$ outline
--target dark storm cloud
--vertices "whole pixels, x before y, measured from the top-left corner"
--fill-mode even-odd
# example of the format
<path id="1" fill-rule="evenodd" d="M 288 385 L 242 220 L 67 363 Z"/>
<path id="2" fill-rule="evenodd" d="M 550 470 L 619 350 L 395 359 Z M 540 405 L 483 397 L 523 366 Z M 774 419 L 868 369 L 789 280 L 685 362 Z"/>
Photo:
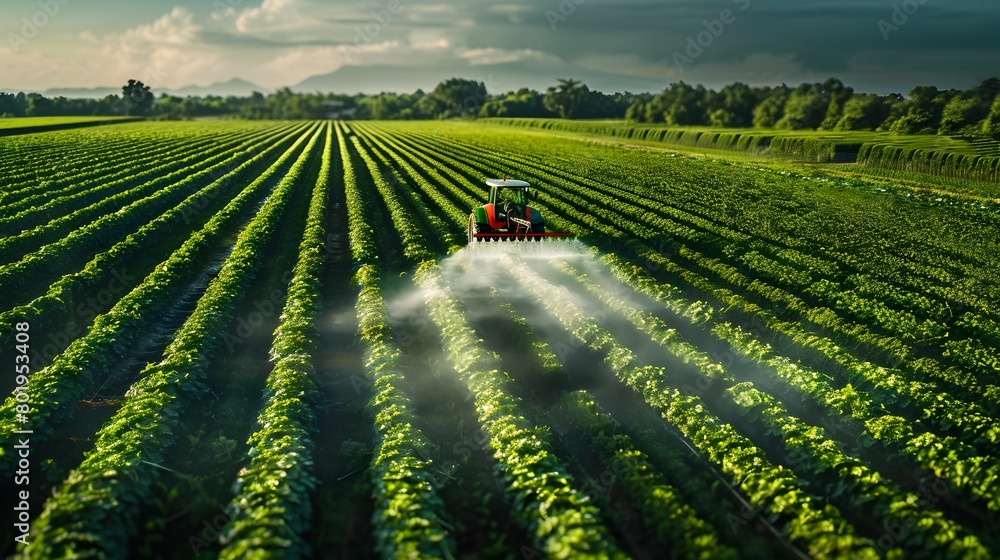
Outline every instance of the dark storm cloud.
<path id="1" fill-rule="evenodd" d="M 731 10 L 733 19 L 685 72 L 684 80 L 691 81 L 706 64 L 737 64 L 757 53 L 791 57 L 802 75 L 835 75 L 851 78 L 860 63 L 868 74 L 884 73 L 905 80 L 920 79 L 920 83 L 935 83 L 938 78 L 973 83 L 991 74 L 1000 74 L 1000 58 L 1000 3 L 984 0 L 916 0 L 821 2 L 778 0 L 722 0 L 671 2 L 607 2 L 589 0 L 579 3 L 551 1 L 520 5 L 515 21 L 527 32 L 512 34 L 510 28 L 516 17 L 484 5 L 476 5 L 478 28 L 468 38 L 471 47 L 502 46 L 509 48 L 531 48 L 555 54 L 570 63 L 596 55 L 633 55 L 646 62 L 674 67 L 674 53 L 684 54 L 689 38 L 695 38 L 725 10 Z M 900 83 L 896 89 L 908 89 L 909 84 Z M 951 51 L 955 57 L 940 56 Z"/>
<path id="2" fill-rule="evenodd" d="M 494 69 L 504 75 L 504 87 L 548 87 L 559 77 L 573 77 L 605 90 L 657 91 L 678 80 L 715 87 L 736 81 L 758 84 L 798 83 L 836 76 L 859 91 L 904 92 L 919 84 L 966 88 L 1000 72 L 1000 3 L 996 0 L 443 0 L 242 0 L 231 10 L 215 10 L 208 0 L 174 0 L 157 8 L 134 9 L 126 0 L 96 0 L 78 5 L 81 18 L 61 19 L 31 43 L 32 57 L 0 56 L 0 74 L 18 85 L 45 87 L 112 82 L 153 65 L 173 64 L 177 87 L 237 76 L 276 86 L 335 71 L 344 64 L 376 67 L 392 64 L 408 68 L 435 69 L 436 75 L 474 75 Z M 24 4 L 0 2 L 0 21 L 20 21 Z M 401 8 L 384 25 L 377 15 L 386 11 L 393 1 Z M 395 89 L 411 90 L 426 81 L 401 80 Z M 340 49 L 368 48 L 348 62 Z M 730 10 L 730 22 L 719 28 L 724 10 Z M 701 40 L 706 45 L 691 47 L 692 40 Z"/>

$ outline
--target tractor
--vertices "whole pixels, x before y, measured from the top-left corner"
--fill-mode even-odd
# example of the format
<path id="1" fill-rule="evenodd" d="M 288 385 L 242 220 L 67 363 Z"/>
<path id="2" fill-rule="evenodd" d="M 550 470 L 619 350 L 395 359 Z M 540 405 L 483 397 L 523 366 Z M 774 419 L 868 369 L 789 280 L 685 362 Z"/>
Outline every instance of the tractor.
<path id="1" fill-rule="evenodd" d="M 505 179 L 489 179 L 486 183 L 490 189 L 488 203 L 473 210 L 469 217 L 468 243 L 488 241 L 520 241 L 524 240 L 535 241 L 550 237 L 569 237 L 572 233 L 546 232 L 544 220 L 538 210 L 529 206 L 530 185 L 525 181 Z"/>

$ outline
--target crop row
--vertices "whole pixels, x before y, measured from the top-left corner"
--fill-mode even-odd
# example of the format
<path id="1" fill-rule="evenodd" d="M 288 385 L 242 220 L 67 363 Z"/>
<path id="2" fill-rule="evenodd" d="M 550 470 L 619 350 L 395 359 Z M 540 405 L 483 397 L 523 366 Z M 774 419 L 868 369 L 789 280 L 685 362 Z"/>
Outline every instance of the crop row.
<path id="1" fill-rule="evenodd" d="M 987 552 L 974 536 L 966 535 L 960 540 L 955 538 L 962 530 L 939 512 L 922 505 L 918 509 L 919 496 L 902 491 L 856 459 L 843 452 L 838 444 L 829 437 L 823 428 L 806 424 L 790 415 L 771 396 L 756 389 L 748 382 L 739 383 L 722 365 L 703 352 L 683 341 L 675 330 L 667 328 L 663 321 L 611 293 L 606 286 L 600 286 L 565 263 L 562 269 L 583 284 L 589 292 L 681 360 L 696 367 L 707 383 L 720 383 L 727 386 L 741 417 L 759 421 L 766 420 L 766 430 L 782 436 L 787 453 L 795 458 L 795 468 L 820 478 L 827 493 L 849 503 L 848 511 L 859 511 L 862 507 L 871 515 L 885 519 L 886 524 L 901 525 L 912 521 L 917 524 L 898 545 L 916 545 L 971 557 L 988 557 Z M 778 374 L 794 387 L 806 386 L 802 392 L 822 395 L 827 403 L 852 396 L 849 387 L 837 395 L 819 374 L 794 367 L 779 369 Z M 766 404 L 766 414 L 758 409 Z"/>
<path id="2" fill-rule="evenodd" d="M 241 141 L 240 137 L 225 139 L 215 139 L 190 142 L 174 151 L 150 158 L 146 161 L 136 161 L 133 167 L 121 169 L 118 173 L 110 173 L 105 169 L 97 169 L 87 176 L 67 178 L 70 184 L 64 187 L 52 184 L 36 187 L 38 192 L 4 205 L 5 216 L 0 220 L 0 234 L 7 235 L 39 225 L 77 209 L 120 193 L 125 189 L 138 185 L 165 174 L 198 162 L 197 155 L 223 151 L 211 148 L 221 145 L 230 146 Z"/>
<path id="3" fill-rule="evenodd" d="M 270 355 L 274 366 L 267 379 L 264 394 L 266 404 L 257 419 L 257 428 L 250 438 L 249 465 L 240 472 L 240 491 L 231 504 L 237 513 L 223 537 L 228 544 L 219 557 L 235 559 L 281 554 L 286 558 L 297 558 L 310 551 L 301 538 L 309 526 L 311 510 L 311 491 L 317 483 L 313 474 L 313 446 L 311 435 L 314 431 L 316 392 L 312 354 L 317 339 L 315 317 L 321 305 L 320 288 L 326 236 L 326 216 L 332 165 L 332 126 L 328 123 L 326 127 L 322 162 L 311 199 L 304 233 L 288 290 L 284 309 L 275 333 Z"/>
<path id="4" fill-rule="evenodd" d="M 0 267 L 0 288 L 15 301 L 27 299 L 24 294 L 40 292 L 39 287 L 49 285 L 46 279 L 53 277 L 53 273 L 72 266 L 113 245 L 132 231 L 147 223 L 212 181 L 217 173 L 225 170 L 227 165 L 240 161 L 246 155 L 242 153 L 233 153 L 225 160 L 215 164 L 210 168 L 188 175 L 183 170 L 175 172 L 174 179 L 178 181 L 146 198 L 130 203 L 112 214 L 107 214 L 76 230 L 60 240 L 45 246 L 16 262 Z"/>
<path id="5" fill-rule="evenodd" d="M 115 304 L 108 312 L 96 317 L 93 324 L 84 336 L 74 341 L 46 367 L 33 373 L 28 380 L 26 388 L 32 396 L 32 405 L 26 417 L 38 434 L 35 438 L 40 440 L 50 433 L 53 425 L 71 418 L 74 403 L 88 392 L 95 380 L 108 375 L 117 362 L 129 352 L 133 343 L 157 318 L 171 307 L 212 253 L 213 249 L 245 214 L 263 198 L 277 173 L 306 140 L 304 135 L 264 173 L 244 188 L 218 213 L 213 216 L 201 230 L 194 233 L 134 289 Z M 248 161 L 216 183 L 206 195 L 222 196 L 232 186 L 239 185 L 257 165 L 271 157 L 270 149 Z M 90 281 L 87 277 L 68 279 L 53 286 L 46 304 L 39 304 L 39 312 L 59 313 L 63 295 L 72 290 L 75 283 Z M 0 409 L 0 426 L 5 439 L 16 429 L 15 412 L 17 404 L 15 396 L 9 396 Z M 0 447 L 3 471 L 12 468 L 11 456 L 5 452 L 9 446 Z M 140 238 L 119 250 L 123 253 L 141 249 Z M 100 275 L 101 261 L 96 261 L 83 273 Z M 4 314 L 4 321 L 13 321 L 18 315 Z M 177 220 L 179 215 L 170 215 L 164 220 Z M 183 215 L 184 207 L 177 207 L 176 212 Z M 198 204 L 198 199 L 192 199 L 189 204 Z"/>
<path id="6" fill-rule="evenodd" d="M 540 428 L 530 425 L 521 412 L 520 400 L 511 395 L 510 379 L 500 366 L 499 357 L 485 349 L 466 319 L 462 305 L 444 282 L 437 264 L 427 246 L 425 239 L 416 228 L 406 228 L 400 232 L 404 245 L 404 251 L 418 267 L 414 282 L 422 288 L 432 321 L 440 328 L 448 359 L 473 395 L 480 423 L 489 436 L 489 445 L 500 466 L 513 507 L 512 515 L 533 537 L 538 553 L 558 558 L 576 557 L 581 554 L 622 556 L 601 520 L 600 511 L 589 502 L 589 498 L 577 489 L 565 466 L 553 455 Z M 427 212 L 423 206 L 406 209 L 399 195 L 380 175 L 378 167 L 368 154 L 361 152 L 394 222 L 401 223 L 410 211 Z"/>
<path id="7" fill-rule="evenodd" d="M 943 427 L 960 426 L 970 439 L 987 442 L 994 438 L 992 422 L 974 402 L 962 403 L 952 397 L 946 397 L 942 406 L 939 391 L 930 391 L 931 385 L 923 381 L 923 372 L 900 370 L 914 380 L 910 381 L 897 375 L 889 379 L 893 384 L 887 388 L 883 377 L 881 386 L 891 390 L 905 389 L 904 395 L 920 404 L 938 412 L 950 412 L 941 418 Z M 551 186 L 543 193 L 539 193 L 537 197 L 558 213 L 570 215 L 577 223 L 590 227 L 606 235 L 616 235 L 616 229 L 596 219 L 589 213 L 576 208 L 611 207 L 617 203 L 609 199 L 591 199 L 590 204 Z M 771 295 L 778 293 L 785 294 L 774 288 L 766 287 L 761 282 L 748 280 L 736 269 L 726 266 L 714 259 L 709 259 L 686 247 L 681 247 L 675 250 L 680 255 L 719 275 L 723 279 Z M 857 325 L 848 326 L 830 312 L 825 313 L 820 309 L 813 310 L 795 297 L 784 294 L 788 306 L 802 311 L 812 320 L 825 327 L 842 327 L 843 331 L 851 332 L 858 329 Z M 626 221 L 617 221 L 615 225 L 627 227 L 634 235 L 643 236 L 643 226 Z M 926 358 L 921 365 L 925 368 L 937 366 Z M 551 193 L 560 197 L 549 202 L 547 195 Z M 970 386 L 968 382 L 952 377 L 951 379 Z M 471 163 L 478 164 L 475 160 L 465 159 Z M 963 415 L 963 421 L 959 421 L 958 415 Z M 665 222 L 662 227 L 670 227 Z M 531 170 L 523 170 L 530 174 Z"/>
<path id="8" fill-rule="evenodd" d="M 738 557 L 736 551 L 721 544 L 715 530 L 698 516 L 694 509 L 686 503 L 679 493 L 651 463 L 646 453 L 636 448 L 629 436 L 620 432 L 617 422 L 585 391 L 566 394 L 563 404 L 571 425 L 582 431 L 591 442 L 606 472 L 614 473 L 611 483 L 622 490 L 631 504 L 635 504 L 641 513 L 643 525 L 676 557 L 709 559 Z"/>
<path id="9" fill-rule="evenodd" d="M 566 179 L 613 196 L 641 204 L 653 213 L 668 212 L 671 220 L 687 224 L 712 236 L 708 239 L 702 237 L 692 240 L 701 245 L 720 236 L 713 244 L 720 242 L 736 244 L 725 247 L 726 253 L 740 255 L 753 251 L 767 251 L 780 261 L 788 258 L 802 268 L 793 275 L 775 275 L 784 281 L 821 272 L 828 279 L 837 270 L 812 257 L 783 245 L 796 241 L 800 244 L 806 241 L 812 244 L 805 247 L 816 255 L 815 244 L 826 244 L 823 240 L 808 239 L 810 235 L 818 231 L 815 227 L 803 229 L 796 226 L 796 237 L 777 235 L 767 230 L 756 232 L 751 236 L 739 233 L 719 223 L 726 213 L 720 213 L 717 206 L 710 207 L 700 203 L 699 199 L 683 194 L 675 202 L 674 197 L 663 198 L 662 188 L 654 189 L 646 188 L 643 184 L 630 181 L 630 190 L 604 186 L 607 184 L 621 184 L 613 178 L 620 177 L 624 172 L 613 177 L 605 174 L 607 166 L 591 168 L 592 173 L 578 174 L 564 171 L 566 166 L 560 167 L 549 158 L 541 160 L 536 156 L 529 161 L 532 168 L 542 170 L 548 175 Z M 763 216 L 761 220 L 746 220 L 746 211 L 735 224 L 744 227 L 749 223 L 769 223 L 778 215 L 773 212 Z M 508 145 L 502 160 L 525 164 L 529 163 L 528 157 L 510 153 Z M 919 291 L 910 291 L 911 297 L 901 301 L 912 302 L 914 298 L 926 298 L 926 285 L 912 288 Z M 433 144 L 439 149 L 454 145 L 454 141 L 436 136 Z M 841 264 L 858 263 L 848 255 L 829 251 L 831 257 L 846 258 Z M 935 262 L 940 262 L 941 252 L 948 250 L 943 245 L 940 250 L 933 251 Z M 900 276 L 904 280 L 915 278 L 914 270 Z M 939 313 L 924 316 L 933 320 L 941 317 Z M 517 143 L 517 137 L 510 140 L 505 138 L 505 144 Z M 702 209 L 693 215 L 691 205 Z M 946 307 L 946 302 L 940 301 L 937 308 Z M 913 308 L 903 304 L 902 311 L 907 311 Z M 688 206 L 688 210 L 681 210 L 682 205 Z M 455 149 L 469 149 L 455 145 Z M 681 234 L 686 231 L 674 229 Z M 923 240 L 930 243 L 934 240 Z"/>
<path id="10" fill-rule="evenodd" d="M 194 311 L 175 335 L 160 362 L 148 365 L 126 394 L 126 401 L 96 435 L 94 447 L 79 466 L 73 470 L 47 503 L 35 524 L 37 534 L 33 543 L 20 551 L 33 558 L 50 558 L 94 552 L 111 557 L 125 557 L 127 540 L 136 532 L 136 515 L 150 500 L 154 483 L 159 477 L 161 462 L 174 439 L 172 432 L 187 407 L 206 393 L 203 381 L 211 354 L 264 258 L 265 250 L 307 167 L 321 133 L 319 128 L 312 136 L 307 146 L 257 214 L 240 234 L 219 273 L 210 283 Z"/>
<path id="11" fill-rule="evenodd" d="M 770 312 L 726 288 L 715 285 L 709 280 L 679 266 L 666 257 L 636 243 L 628 243 L 629 251 L 635 258 L 679 277 L 704 293 L 712 296 L 727 306 L 738 309 L 759 321 L 766 327 L 799 345 L 817 352 L 840 366 L 853 382 L 862 387 L 870 387 L 878 403 L 886 406 L 908 408 L 915 406 L 923 407 L 928 421 L 945 430 L 957 429 L 968 442 L 980 442 L 982 448 L 991 448 L 999 436 L 996 423 L 984 414 L 980 406 L 972 402 L 963 402 L 946 393 L 936 386 L 921 379 L 911 371 L 908 379 L 901 374 L 902 370 L 892 370 L 859 360 L 829 339 L 808 331 L 798 322 L 780 320 Z M 827 316 L 822 309 L 808 312 L 817 321 Z"/>
<path id="12" fill-rule="evenodd" d="M 223 168 L 220 164 L 231 163 L 233 153 L 240 154 L 271 134 L 271 130 L 262 133 L 215 146 L 210 150 L 199 151 L 183 159 L 162 164 L 150 172 L 148 182 L 133 176 L 118 182 L 122 185 L 137 185 L 131 188 L 120 188 L 113 180 L 107 183 L 108 190 L 87 195 L 87 200 L 75 200 L 59 199 L 45 206 L 50 208 L 40 208 L 29 217 L 21 217 L 14 223 L 23 228 L 19 233 L 3 238 L 0 242 L 0 262 L 15 262 L 31 251 L 66 236 L 68 232 L 92 222 L 131 203 L 149 196 L 203 170 L 216 171 Z M 61 204 L 70 201 L 74 204 Z"/>
<path id="13" fill-rule="evenodd" d="M 14 322 L 28 320 L 35 326 L 66 337 L 61 346 L 66 347 L 97 315 L 99 302 L 87 308 L 83 303 L 95 293 L 113 293 L 106 287 L 121 283 L 117 289 L 124 290 L 130 287 L 115 276 L 125 270 L 144 275 L 208 221 L 216 211 L 224 205 L 267 167 L 269 154 L 289 146 L 298 134 L 293 131 L 283 135 L 278 134 L 246 151 L 247 161 L 232 161 L 229 165 L 214 172 L 212 183 L 187 198 L 126 237 L 104 252 L 97 254 L 78 271 L 66 274 L 49 286 L 45 293 L 30 302 L 0 313 L 0 339 L 5 340 L 11 335 Z M 54 353 L 63 348 L 46 346 L 37 353 L 44 360 L 54 357 Z M 149 263 L 145 267 L 136 263 Z"/>
<path id="14" fill-rule="evenodd" d="M 400 368 L 401 352 L 395 342 L 381 290 L 380 256 L 375 231 L 376 220 L 368 188 L 363 191 L 354 170 L 354 165 L 344 133 L 338 127 L 338 139 L 344 171 L 350 246 L 356 271 L 354 280 L 360 289 L 356 306 L 359 324 L 359 337 L 366 346 L 364 361 L 366 371 L 374 384 L 368 407 L 373 411 L 378 439 L 370 472 L 373 483 L 375 542 L 376 549 L 383 558 L 401 558 L 427 556 L 448 558 L 454 556 L 455 544 L 445 520 L 444 505 L 435 488 L 439 482 L 431 460 L 431 444 L 417 427 L 409 399 L 399 388 L 405 383 Z"/>
<path id="15" fill-rule="evenodd" d="M 894 445 L 896 453 L 910 458 L 953 485 L 983 500 L 989 509 L 996 510 L 1000 505 L 997 498 L 1000 467 L 991 464 L 992 460 L 952 437 L 940 437 L 928 432 L 918 433 L 913 424 L 902 417 L 885 413 L 878 407 L 879 403 L 863 391 L 849 385 L 834 390 L 829 377 L 776 355 L 770 347 L 762 344 L 746 331 L 714 318 L 716 312 L 705 303 L 687 301 L 674 286 L 657 281 L 635 267 L 627 265 L 613 255 L 605 255 L 602 260 L 613 275 L 628 286 L 665 306 L 670 312 L 695 324 L 713 324 L 711 331 L 743 356 L 769 368 L 782 379 L 823 406 L 864 424 L 864 437 Z"/>
<path id="16" fill-rule="evenodd" d="M 523 289 L 534 296 L 536 302 L 558 319 L 570 333 L 584 344 L 605 356 L 605 362 L 619 379 L 641 395 L 647 403 L 678 429 L 700 451 L 709 458 L 741 488 L 755 508 L 768 511 L 782 519 L 783 531 L 797 544 L 817 556 L 879 557 L 872 542 L 858 537 L 837 509 L 830 505 L 819 507 L 816 499 L 805 490 L 803 482 L 790 471 L 771 462 L 762 451 L 748 439 L 707 411 L 697 395 L 684 395 L 667 384 L 668 375 L 663 367 L 642 365 L 632 351 L 622 346 L 604 329 L 540 277 L 524 266 L 512 266 L 510 269 Z"/>
<path id="17" fill-rule="evenodd" d="M 618 431 L 616 422 L 587 394 L 581 391 L 565 395 L 562 406 L 549 410 L 548 414 L 554 414 L 572 429 L 582 431 L 588 446 L 596 452 L 604 470 L 598 480 L 591 481 L 595 491 L 591 493 L 603 509 L 623 514 L 631 506 L 641 511 L 642 525 L 675 557 L 698 558 L 735 558 L 734 550 L 721 544 L 715 530 L 701 518 L 679 493 L 647 459 L 647 455 L 635 447 L 628 436 Z M 513 329 L 504 328 L 507 335 L 517 337 L 521 346 L 532 359 L 547 383 L 559 383 L 568 379 L 568 374 L 551 346 L 534 333 L 529 323 L 506 302 L 502 303 L 493 287 L 490 308 L 498 310 L 499 316 L 513 324 Z M 683 479 L 690 486 L 707 481 L 688 472 L 689 478 Z M 607 494 L 617 494 L 620 488 L 624 493 L 624 499 L 616 506 Z M 615 515 L 616 520 L 628 515 Z"/>
<path id="18" fill-rule="evenodd" d="M 417 190 L 409 187 L 407 180 L 401 172 L 393 167 L 385 153 L 381 150 L 374 148 L 371 140 L 367 137 L 358 137 L 365 148 L 359 145 L 359 149 L 364 149 L 367 155 L 373 156 L 377 162 L 381 164 L 382 182 L 386 183 L 391 181 L 397 193 L 405 199 L 412 210 L 423 203 L 419 201 Z M 460 247 L 460 240 L 454 227 L 447 225 L 438 212 L 428 210 L 426 213 L 411 212 L 411 221 L 415 220 L 433 234 L 432 240 L 438 240 L 445 241 L 449 252 L 457 251 Z M 407 164 L 401 162 L 400 167 L 410 173 L 413 181 L 419 186 L 424 182 Z M 458 211 L 453 205 L 447 205 L 453 212 L 443 212 L 446 217 L 453 219 Z M 421 189 L 419 193 L 427 195 L 427 189 Z M 440 195 L 434 190 L 435 197 L 440 201 Z"/>
<path id="19" fill-rule="evenodd" d="M 25 154 L 26 150 L 12 147 L 10 152 L 22 154 L 18 159 L 17 170 L 7 174 L 8 181 L 0 198 L 0 202 L 8 211 L 16 208 L 15 204 L 22 205 L 25 197 L 33 197 L 35 203 L 70 194 L 98 185 L 106 178 L 116 179 L 126 176 L 132 164 L 142 166 L 172 158 L 232 135 L 228 134 L 194 141 L 187 135 L 176 137 L 161 137 L 145 134 L 133 134 L 117 140 L 104 135 L 99 142 L 87 142 L 85 138 L 76 140 L 81 147 L 73 157 L 62 152 L 68 148 L 55 143 L 57 149 L 43 151 L 32 157 Z M 76 131 L 73 138 L 79 138 Z"/>
<path id="20" fill-rule="evenodd" d="M 693 215 L 677 208 L 668 200 L 663 200 L 662 194 L 648 191 L 640 186 L 624 189 L 606 186 L 590 177 L 580 176 L 565 172 L 545 163 L 527 163 L 526 158 L 505 154 L 496 162 L 510 162 L 520 166 L 527 172 L 539 170 L 545 175 L 539 177 L 548 182 L 556 181 L 561 185 L 575 185 L 592 191 L 598 196 L 610 196 L 608 203 L 615 204 L 611 207 L 623 215 L 635 217 L 650 213 L 658 215 L 667 220 L 657 224 L 679 242 L 702 247 L 717 247 L 728 254 L 735 254 L 754 276 L 761 276 L 802 288 L 808 287 L 812 282 L 811 274 L 815 271 L 815 258 L 811 259 L 809 264 L 814 270 L 808 273 L 770 260 L 764 256 L 753 257 L 759 250 L 768 250 L 773 253 L 795 251 L 789 247 L 782 247 L 779 242 L 777 250 L 761 243 L 750 236 L 735 231 L 705 217 Z M 883 325 L 890 328 L 907 323 L 907 313 L 898 313 L 902 320 L 888 321 Z M 437 143 L 438 149 L 453 145 L 445 140 Z M 943 329 L 942 325 L 934 325 L 932 320 L 932 328 Z M 901 326 L 901 332 L 906 335 L 910 332 Z M 469 150 L 460 145 L 454 149 Z M 890 311 L 890 320 L 895 318 Z"/>
<path id="21" fill-rule="evenodd" d="M 890 146 L 875 144 L 864 144 L 858 155 L 858 163 L 862 165 L 901 171 L 912 171 L 953 176 L 977 181 L 996 182 L 1000 177 L 1000 158 L 981 155 L 965 154 L 914 147 Z"/>

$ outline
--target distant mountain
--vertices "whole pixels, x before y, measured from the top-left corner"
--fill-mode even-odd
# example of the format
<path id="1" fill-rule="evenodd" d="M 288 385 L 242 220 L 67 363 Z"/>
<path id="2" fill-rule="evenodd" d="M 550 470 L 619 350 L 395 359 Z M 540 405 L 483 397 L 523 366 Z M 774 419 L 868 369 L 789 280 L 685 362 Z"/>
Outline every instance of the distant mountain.
<path id="1" fill-rule="evenodd" d="M 213 95 L 225 97 L 229 96 L 248 97 L 255 91 L 267 94 L 272 90 L 238 78 L 234 78 L 226 82 L 220 82 L 205 86 L 188 86 L 177 89 L 168 89 L 152 86 L 151 90 L 157 97 L 163 93 L 184 97 L 191 96 L 203 97 Z M 53 88 L 41 92 L 47 97 L 86 98 L 102 98 L 108 95 L 121 94 L 121 88 L 107 87 L 97 87 L 93 88 Z"/>
<path id="2" fill-rule="evenodd" d="M 484 82 L 489 93 L 493 94 L 516 90 L 526 87 L 541 91 L 556 84 L 558 78 L 571 78 L 580 79 L 592 89 L 606 92 L 627 91 L 660 91 L 667 86 L 665 82 L 541 62 L 511 62 L 509 63 L 487 64 L 456 68 L 454 64 L 443 64 L 439 66 L 403 66 L 389 65 L 367 66 L 345 66 L 331 73 L 311 77 L 289 88 L 293 91 L 307 93 L 315 92 L 352 94 L 361 93 L 370 94 L 382 92 L 412 92 L 418 88 L 429 91 L 442 81 L 455 77 L 478 80 Z"/>
<path id="3" fill-rule="evenodd" d="M 45 90 L 42 94 L 46 97 L 52 98 L 56 97 L 77 98 L 103 98 L 108 95 L 121 94 L 121 88 L 107 87 L 96 87 L 94 88 L 53 88 Z"/>
<path id="4" fill-rule="evenodd" d="M 271 90 L 239 78 L 234 78 L 226 82 L 217 83 L 206 86 L 189 86 L 174 90 L 166 90 L 167 93 L 181 97 L 194 96 L 202 97 L 212 95 L 225 97 L 229 96 L 248 97 L 255 91 L 265 94 L 271 93 Z M 153 91 L 157 91 L 155 87 Z"/>

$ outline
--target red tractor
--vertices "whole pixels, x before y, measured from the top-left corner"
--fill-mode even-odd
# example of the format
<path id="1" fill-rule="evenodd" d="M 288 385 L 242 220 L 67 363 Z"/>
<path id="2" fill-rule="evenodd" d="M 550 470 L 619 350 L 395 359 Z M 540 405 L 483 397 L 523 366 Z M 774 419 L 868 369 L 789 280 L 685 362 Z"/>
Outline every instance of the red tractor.
<path id="1" fill-rule="evenodd" d="M 470 215 L 468 235 L 469 243 L 487 241 L 506 241 L 537 240 L 548 237 L 569 237 L 571 233 L 546 232 L 544 220 L 538 210 L 529 206 L 529 197 L 530 185 L 526 182 L 518 180 L 505 179 L 488 179 L 486 183 L 490 188 L 488 204 L 475 208 Z"/>

